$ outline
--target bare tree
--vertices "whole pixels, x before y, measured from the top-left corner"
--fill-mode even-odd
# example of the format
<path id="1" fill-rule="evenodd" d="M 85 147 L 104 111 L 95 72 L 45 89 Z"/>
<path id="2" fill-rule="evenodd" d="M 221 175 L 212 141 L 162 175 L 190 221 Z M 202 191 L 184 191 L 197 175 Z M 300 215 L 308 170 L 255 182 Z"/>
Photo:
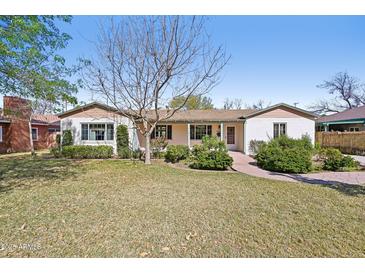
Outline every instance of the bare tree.
<path id="1" fill-rule="evenodd" d="M 219 73 L 227 63 L 228 59 L 222 46 L 215 47 L 210 42 L 204 26 L 205 17 L 153 16 L 136 16 L 130 17 L 112 18 L 109 24 L 101 24 L 99 39 L 97 43 L 97 58 L 89 62 L 84 73 L 85 80 L 90 90 L 98 93 L 132 121 L 145 139 L 145 163 L 150 165 L 150 137 L 157 123 L 164 121 L 172 116 L 183 107 L 191 96 L 207 94 L 219 81 Z M 182 97 L 186 100 L 173 107 L 168 107 L 165 111 L 160 111 L 162 107 L 167 106 L 171 99 L 176 97 Z"/>
<path id="2" fill-rule="evenodd" d="M 243 105 L 243 100 L 239 98 L 232 99 L 226 98 L 224 100 L 223 110 L 224 109 L 228 110 L 233 109 L 241 109 Z"/>
<path id="3" fill-rule="evenodd" d="M 351 76 L 346 72 L 340 72 L 335 75 L 331 80 L 325 81 L 321 84 L 316 87 L 322 88 L 327 90 L 329 94 L 334 97 L 330 99 L 322 99 L 308 107 L 312 110 L 319 114 L 325 114 L 331 112 L 338 112 L 360 106 L 365 104 L 365 92 L 364 87 L 357 78 Z"/>
<path id="4" fill-rule="evenodd" d="M 248 104 L 245 105 L 246 108 L 250 109 L 261 110 L 266 108 L 270 106 L 271 104 L 271 102 L 267 102 L 263 99 L 259 99 L 258 101 L 253 103 L 252 105 Z"/>
<path id="5" fill-rule="evenodd" d="M 234 108 L 233 101 L 228 98 L 225 98 L 224 101 L 223 105 L 223 109 L 228 110 L 232 109 Z"/>

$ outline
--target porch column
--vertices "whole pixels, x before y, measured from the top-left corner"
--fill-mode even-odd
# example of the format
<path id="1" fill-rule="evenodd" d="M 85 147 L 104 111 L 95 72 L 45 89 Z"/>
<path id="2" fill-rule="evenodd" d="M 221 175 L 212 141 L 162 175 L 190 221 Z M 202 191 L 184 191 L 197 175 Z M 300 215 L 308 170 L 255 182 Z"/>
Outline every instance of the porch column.
<path id="1" fill-rule="evenodd" d="M 224 125 L 222 122 L 220 125 L 220 140 L 223 141 L 224 139 Z"/>
<path id="2" fill-rule="evenodd" d="M 188 127 L 187 130 L 187 142 L 189 149 L 190 147 L 190 123 L 188 123 L 187 126 Z"/>
<path id="3" fill-rule="evenodd" d="M 329 131 L 329 127 L 328 124 L 325 124 L 325 130 L 323 131 L 328 132 Z"/>

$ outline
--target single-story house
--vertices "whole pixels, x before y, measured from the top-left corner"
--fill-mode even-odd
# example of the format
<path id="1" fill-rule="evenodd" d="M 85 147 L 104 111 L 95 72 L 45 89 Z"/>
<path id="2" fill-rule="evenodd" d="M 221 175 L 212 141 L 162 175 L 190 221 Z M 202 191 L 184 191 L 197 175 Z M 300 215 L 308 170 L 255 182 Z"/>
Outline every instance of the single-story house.
<path id="1" fill-rule="evenodd" d="M 342 132 L 347 131 L 351 132 L 364 131 L 365 129 L 365 106 L 355 108 L 346 110 L 341 112 L 326 116 L 319 117 L 316 121 L 316 131 L 340 131 Z"/>
<path id="2" fill-rule="evenodd" d="M 30 142 L 29 119 L 31 120 L 32 140 L 35 149 L 42 149 L 49 148 L 56 145 L 56 135 L 60 130 L 60 119 L 55 115 L 48 115 L 32 114 L 28 100 L 13 96 L 3 96 L 3 107 L 0 111 L 0 153 L 17 152 L 21 152 L 30 151 Z"/>
<path id="3" fill-rule="evenodd" d="M 294 138 L 299 138 L 304 135 L 308 135 L 314 141 L 316 114 L 282 103 L 260 110 L 245 109 L 239 110 L 221 110 L 217 109 L 207 110 L 183 110 L 176 112 L 174 116 L 158 124 L 151 137 L 153 139 L 161 136 L 165 137 L 169 144 L 184 144 L 190 147 L 201 142 L 202 136 L 207 135 L 217 136 L 225 142 L 229 150 L 234 150 L 250 154 L 249 145 L 251 140 L 261 140 L 265 141 L 284 134 Z M 116 153 L 116 136 L 115 129 L 120 123 L 128 126 L 131 145 L 133 149 L 143 149 L 145 142 L 139 131 L 129 119 L 112 107 L 98 102 L 94 102 L 59 114 L 61 121 L 61 130 L 72 130 L 74 144 L 83 145 L 96 145 L 103 144 L 113 146 Z M 162 112 L 167 110 L 159 110 Z"/>

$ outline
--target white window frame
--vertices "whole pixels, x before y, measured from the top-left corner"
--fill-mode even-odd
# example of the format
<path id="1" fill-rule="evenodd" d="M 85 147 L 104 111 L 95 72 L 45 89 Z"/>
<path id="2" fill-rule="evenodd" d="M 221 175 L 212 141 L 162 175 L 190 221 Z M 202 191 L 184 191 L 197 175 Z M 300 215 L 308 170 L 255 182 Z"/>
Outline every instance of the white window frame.
<path id="1" fill-rule="evenodd" d="M 191 124 L 190 127 L 190 137 L 189 135 L 190 140 L 202 140 L 204 136 L 208 136 L 212 136 L 213 134 L 213 128 L 211 124 Z M 196 128 L 200 126 L 201 127 L 205 126 L 205 134 L 203 134 L 201 138 L 197 139 L 197 134 Z M 211 130 L 210 135 L 208 133 L 208 126 L 212 127 L 211 128 Z M 192 127 L 194 127 L 194 129 L 192 132 Z M 191 138 L 191 135 L 193 135 L 193 138 Z"/>
<path id="2" fill-rule="evenodd" d="M 0 126 L 0 143 L 3 142 L 3 128 L 4 127 Z"/>
<path id="3" fill-rule="evenodd" d="M 92 142 L 98 142 L 109 141 L 114 141 L 115 139 L 115 132 L 116 128 L 114 123 L 108 122 L 105 123 L 101 122 L 81 122 L 80 125 L 80 137 L 81 141 Z M 105 128 L 104 133 L 104 140 L 90 140 L 90 125 L 93 124 L 104 124 Z M 88 139 L 82 139 L 82 125 L 87 125 L 88 129 Z M 113 138 L 110 140 L 108 138 L 108 125 L 113 125 Z"/>
<path id="4" fill-rule="evenodd" d="M 287 123 L 285 122 L 274 122 L 273 125 L 273 138 L 275 138 L 279 137 L 283 135 L 287 135 Z M 282 134 L 281 135 L 280 128 L 282 124 L 283 124 L 285 128 L 285 132 L 286 133 Z M 275 125 L 278 125 L 279 129 L 278 127 L 278 136 L 275 137 Z"/>
<path id="5" fill-rule="evenodd" d="M 38 133 L 38 128 L 32 128 L 32 141 L 38 141 L 38 136 L 39 138 Z M 33 139 L 33 129 L 37 130 L 36 131 L 36 139 Z"/>

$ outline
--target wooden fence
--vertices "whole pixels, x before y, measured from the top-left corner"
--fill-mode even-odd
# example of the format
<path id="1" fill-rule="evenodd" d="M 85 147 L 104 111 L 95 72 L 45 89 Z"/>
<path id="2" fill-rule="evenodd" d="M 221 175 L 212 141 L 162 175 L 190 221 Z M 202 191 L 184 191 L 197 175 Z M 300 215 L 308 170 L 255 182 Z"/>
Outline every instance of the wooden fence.
<path id="1" fill-rule="evenodd" d="M 355 132 L 339 132 L 316 132 L 315 138 L 317 143 L 318 143 L 323 147 L 330 147 L 339 149 L 342 153 L 352 154 L 365 155 L 365 131 Z"/>

